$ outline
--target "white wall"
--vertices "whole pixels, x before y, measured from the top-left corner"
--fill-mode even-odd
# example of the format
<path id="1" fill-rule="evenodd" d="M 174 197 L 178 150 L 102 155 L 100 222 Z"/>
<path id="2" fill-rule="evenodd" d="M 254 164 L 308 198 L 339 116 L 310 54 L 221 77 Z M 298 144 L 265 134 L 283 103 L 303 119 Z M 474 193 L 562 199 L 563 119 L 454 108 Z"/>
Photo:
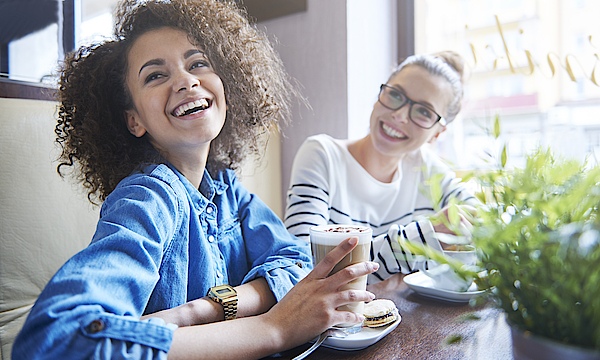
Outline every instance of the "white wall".
<path id="1" fill-rule="evenodd" d="M 307 11 L 260 23 L 259 27 L 266 31 L 272 39 L 277 40 L 276 47 L 290 75 L 301 83 L 303 93 L 310 103 L 312 110 L 298 104 L 294 105 L 293 122 L 282 138 L 281 155 L 282 203 L 285 204 L 285 193 L 289 185 L 289 177 L 293 159 L 299 147 L 308 136 L 325 132 L 336 138 L 359 138 L 366 134 L 372 106 L 377 98 L 379 85 L 386 80 L 395 62 L 397 36 L 395 19 L 396 9 L 394 0 L 308 0 Z"/>
<path id="2" fill-rule="evenodd" d="M 380 85 L 386 82 L 391 72 L 397 63 L 396 59 L 398 38 L 396 28 L 397 0 L 385 0 L 369 1 L 366 7 L 367 0 L 347 0 L 347 36 L 348 102 L 348 139 L 358 139 L 367 135 L 369 130 L 369 121 L 373 105 L 377 100 Z"/>
<path id="3" fill-rule="evenodd" d="M 289 184 L 289 176 L 294 155 L 306 137 L 320 133 L 326 133 L 342 138 L 347 136 L 347 67 L 346 0 L 308 0 L 307 11 L 263 22 L 258 26 L 268 33 L 271 39 L 277 41 L 276 47 L 290 75 L 301 83 L 303 93 L 311 105 L 312 109 L 298 103 L 293 104 L 293 124 L 286 129 L 282 138 L 281 159 L 282 189 L 280 194 L 283 197 Z M 284 197 L 281 203 L 285 203 Z"/>

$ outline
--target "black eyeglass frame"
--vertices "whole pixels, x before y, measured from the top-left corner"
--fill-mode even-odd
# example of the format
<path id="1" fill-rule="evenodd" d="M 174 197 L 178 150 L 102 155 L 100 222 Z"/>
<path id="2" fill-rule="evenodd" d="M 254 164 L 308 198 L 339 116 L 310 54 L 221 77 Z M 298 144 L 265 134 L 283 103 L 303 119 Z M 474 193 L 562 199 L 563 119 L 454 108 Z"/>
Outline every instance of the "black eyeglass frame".
<path id="1" fill-rule="evenodd" d="M 380 87 L 380 91 L 378 97 L 378 101 L 381 105 L 390 110 L 394 111 L 398 110 L 407 104 L 409 104 L 409 109 L 408 116 L 411 121 L 414 124 L 424 129 L 430 129 L 435 126 L 439 122 L 443 126 L 447 125 L 447 120 L 440 115 L 430 107 L 424 104 L 414 101 L 401 91 L 392 86 L 383 83 Z M 422 126 L 412 119 L 412 110 L 414 103 L 422 106 L 433 112 L 438 118 L 431 126 L 427 127 Z M 406 101 L 396 108 L 392 108 L 384 104 L 381 100 L 382 93 L 384 92 L 384 88 L 388 88 L 396 91 L 401 94 L 405 97 Z"/>

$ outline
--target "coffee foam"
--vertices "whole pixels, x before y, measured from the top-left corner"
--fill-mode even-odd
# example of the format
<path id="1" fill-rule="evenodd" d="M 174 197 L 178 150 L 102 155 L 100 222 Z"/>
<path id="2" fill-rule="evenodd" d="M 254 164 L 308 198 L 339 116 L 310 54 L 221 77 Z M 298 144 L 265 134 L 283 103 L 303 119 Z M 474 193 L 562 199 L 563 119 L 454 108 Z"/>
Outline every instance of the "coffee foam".
<path id="1" fill-rule="evenodd" d="M 351 237 L 358 237 L 358 243 L 359 245 L 371 242 L 372 240 L 372 229 L 366 226 L 352 225 L 322 225 L 320 226 L 314 226 L 310 228 L 310 242 L 317 244 L 329 246 L 337 246 L 342 241 Z M 337 228 L 350 228 L 355 230 L 346 232 L 335 232 L 331 230 Z"/>

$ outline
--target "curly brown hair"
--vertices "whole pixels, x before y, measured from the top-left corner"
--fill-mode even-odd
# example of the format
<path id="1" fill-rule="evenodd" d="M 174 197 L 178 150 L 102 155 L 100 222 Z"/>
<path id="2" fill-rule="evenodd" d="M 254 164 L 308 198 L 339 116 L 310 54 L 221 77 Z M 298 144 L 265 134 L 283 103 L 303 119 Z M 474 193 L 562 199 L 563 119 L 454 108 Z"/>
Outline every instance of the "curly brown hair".
<path id="1" fill-rule="evenodd" d="M 57 171 L 64 177 L 64 166 L 72 166 L 72 175 L 86 188 L 89 200 L 94 204 L 96 199 L 103 201 L 123 178 L 146 165 L 163 161 L 145 136 L 137 138 L 127 130 L 124 111 L 134 108 L 126 83 L 127 57 L 129 50 L 138 37 L 147 32 L 165 26 L 183 30 L 194 45 L 202 46 L 216 73 L 223 82 L 227 104 L 226 120 L 222 131 L 211 143 L 207 166 L 212 175 L 227 168 L 237 170 L 248 154 L 260 154 L 271 130 L 279 131 L 279 124 L 289 121 L 291 97 L 300 95 L 297 88 L 292 85 L 279 57 L 266 36 L 247 20 L 247 14 L 233 3 L 216 0 L 152 0 L 148 1 L 126 0 L 120 3 L 116 11 L 115 40 L 81 48 L 64 61 L 59 84 L 59 118 L 55 129 L 57 142 L 62 148 Z"/>

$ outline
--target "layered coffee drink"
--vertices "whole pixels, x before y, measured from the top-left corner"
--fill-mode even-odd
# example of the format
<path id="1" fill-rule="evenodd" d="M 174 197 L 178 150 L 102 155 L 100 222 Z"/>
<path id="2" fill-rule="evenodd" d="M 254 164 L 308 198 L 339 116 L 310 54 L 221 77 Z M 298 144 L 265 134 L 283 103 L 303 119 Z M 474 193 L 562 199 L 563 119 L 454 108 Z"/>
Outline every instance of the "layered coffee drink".
<path id="1" fill-rule="evenodd" d="M 372 239 L 372 229 L 364 226 L 350 225 L 324 225 L 322 226 L 315 226 L 310 229 L 310 238 L 313 260 L 315 265 L 321 261 L 327 254 L 343 241 L 351 237 L 358 237 L 358 245 L 336 265 L 330 274 L 331 275 L 350 265 L 370 260 L 370 251 Z M 366 290 L 367 274 L 354 280 L 340 289 L 343 290 L 352 289 L 361 290 Z M 337 308 L 341 310 L 349 311 L 361 314 L 363 313 L 364 302 L 356 302 Z M 340 324 L 337 326 L 354 326 L 357 324 Z"/>

